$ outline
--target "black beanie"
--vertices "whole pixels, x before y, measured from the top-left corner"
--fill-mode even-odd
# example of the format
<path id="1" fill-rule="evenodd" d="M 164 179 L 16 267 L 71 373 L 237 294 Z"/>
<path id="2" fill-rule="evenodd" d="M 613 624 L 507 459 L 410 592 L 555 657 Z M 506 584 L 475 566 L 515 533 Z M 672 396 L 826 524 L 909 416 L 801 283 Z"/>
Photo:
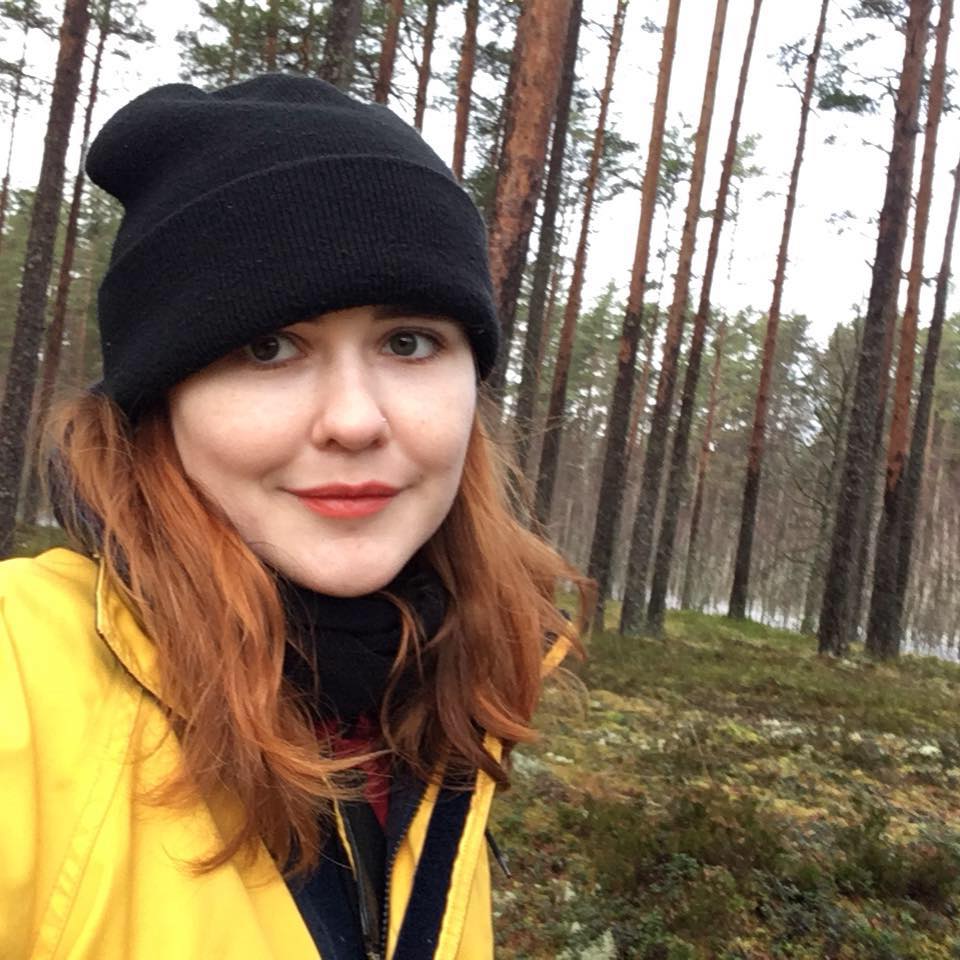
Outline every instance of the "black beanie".
<path id="1" fill-rule="evenodd" d="M 413 129 L 383 106 L 358 102 L 322 80 L 274 73 L 208 93 L 185 83 L 156 87 L 129 103 L 109 120 L 90 147 L 86 167 L 90 178 L 124 204 L 124 214 L 97 302 L 105 373 L 101 389 L 131 416 L 185 377 L 258 336 L 332 310 L 371 304 L 388 304 L 449 317 L 463 324 L 483 378 L 497 359 L 498 329 L 487 260 L 485 227 L 477 209 L 447 167 Z"/>

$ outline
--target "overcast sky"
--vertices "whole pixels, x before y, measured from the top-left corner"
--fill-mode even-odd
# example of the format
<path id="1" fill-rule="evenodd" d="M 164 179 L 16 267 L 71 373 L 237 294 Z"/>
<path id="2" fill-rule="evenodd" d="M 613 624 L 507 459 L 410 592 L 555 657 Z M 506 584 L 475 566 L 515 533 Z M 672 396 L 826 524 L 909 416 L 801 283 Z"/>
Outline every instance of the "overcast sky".
<path id="1" fill-rule="evenodd" d="M 869 118 L 819 112 L 812 117 L 800 187 L 783 310 L 807 314 L 817 337 L 825 340 L 833 326 L 866 301 L 876 240 L 876 217 L 882 201 L 886 156 L 892 134 L 890 105 Z M 748 306 L 767 310 L 781 231 L 787 179 L 793 159 L 799 118 L 799 97 L 775 59 L 779 47 L 805 38 L 808 49 L 821 5 L 814 0 L 765 0 L 741 131 L 761 137 L 754 161 L 766 173 L 748 183 L 735 240 L 728 226 L 721 254 L 725 264 L 734 245 L 731 278 L 719 270 L 713 301 L 731 312 Z M 138 49 L 130 63 L 111 57 L 93 127 L 97 129 L 123 102 L 155 84 L 179 80 L 180 50 L 174 39 L 177 30 L 198 25 L 196 0 L 145 0 L 142 17 L 158 37 L 153 49 Z M 619 134 L 640 144 L 640 163 L 646 152 L 662 37 L 642 28 L 647 19 L 662 25 L 668 0 L 633 0 L 627 18 L 623 48 L 616 76 L 612 117 Z M 640 204 L 639 192 L 631 190 L 595 210 L 585 304 L 612 279 L 625 294 L 634 252 Z M 669 108 L 669 123 L 697 125 L 713 16 L 713 0 L 684 0 Z M 731 0 L 702 207 L 713 208 L 752 0 Z M 934 276 L 940 264 L 951 185 L 949 171 L 957 165 L 960 140 L 956 116 L 948 113 L 942 125 L 925 275 Z M 606 48 L 598 25 L 609 28 L 616 0 L 585 0 L 585 16 L 591 23 L 581 41 L 584 52 L 578 75 L 598 90 L 605 70 Z M 16 186 L 33 186 L 40 166 L 46 106 L 28 110 L 17 133 L 13 179 Z M 861 65 L 867 73 L 899 68 L 902 53 L 900 37 L 884 32 L 861 53 Z M 461 3 L 443 17 L 435 62 L 439 71 L 456 58 L 462 20 Z M 452 142 L 451 117 L 438 111 L 428 113 L 424 134 L 441 156 L 449 160 Z M 31 71 L 48 77 L 53 69 L 54 47 L 37 40 L 28 53 Z M 851 0 L 833 0 L 830 24 L 835 37 L 850 29 L 842 11 Z M 700 271 L 709 229 L 705 220 L 700 232 L 692 296 L 698 296 Z M 0 56 L 12 60 L 20 55 L 15 33 L 0 39 Z M 682 187 L 671 232 L 675 246 L 688 194 Z M 667 224 L 658 218 L 653 239 L 654 251 L 662 245 Z M 933 290 L 925 291 L 920 323 L 928 323 Z M 950 65 L 960 65 L 960 38 L 951 47 Z M 0 143 L 5 156 L 8 122 L 5 118 Z M 45 2 L 50 14 L 59 17 L 59 3 Z M 72 143 L 70 169 L 75 170 L 77 145 Z M 795 70 L 795 82 L 802 83 L 802 67 Z"/>

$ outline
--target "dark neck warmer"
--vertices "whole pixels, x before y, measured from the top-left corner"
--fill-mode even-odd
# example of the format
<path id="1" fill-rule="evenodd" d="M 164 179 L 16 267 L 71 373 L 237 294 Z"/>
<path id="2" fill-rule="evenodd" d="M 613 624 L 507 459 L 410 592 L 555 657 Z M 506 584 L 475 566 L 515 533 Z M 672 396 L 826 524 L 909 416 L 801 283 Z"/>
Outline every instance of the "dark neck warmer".
<path id="1" fill-rule="evenodd" d="M 406 601 L 422 626 L 422 639 L 432 638 L 441 627 L 447 608 L 447 594 L 436 574 L 415 558 L 382 592 L 351 598 L 327 596 L 281 579 L 279 585 L 291 633 L 298 642 L 287 644 L 283 673 L 293 686 L 306 696 L 319 721 L 337 719 L 349 726 L 361 715 L 378 716 L 401 640 L 402 620 L 399 610 L 383 593 L 388 592 Z M 399 707 L 420 682 L 412 663 L 392 695 L 391 704 Z"/>

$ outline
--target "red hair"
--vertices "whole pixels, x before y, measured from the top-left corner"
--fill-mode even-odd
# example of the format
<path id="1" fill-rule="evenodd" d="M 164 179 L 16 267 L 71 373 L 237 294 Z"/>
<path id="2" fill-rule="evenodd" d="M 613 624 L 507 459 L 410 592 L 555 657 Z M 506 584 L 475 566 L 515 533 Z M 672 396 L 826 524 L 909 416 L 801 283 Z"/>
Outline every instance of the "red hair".
<path id="1" fill-rule="evenodd" d="M 109 398 L 89 393 L 60 405 L 49 426 L 59 490 L 55 498 L 65 529 L 80 548 L 101 554 L 111 580 L 156 646 L 167 709 L 182 746 L 185 769 L 161 790 L 160 801 L 188 800 L 226 786 L 239 800 L 245 816 L 221 849 L 196 865 L 210 870 L 262 840 L 278 862 L 300 870 L 317 862 L 324 835 L 318 810 L 351 791 L 343 773 L 359 761 L 333 758 L 327 745 L 318 745 L 313 718 L 281 673 L 288 630 L 275 580 L 226 518 L 184 474 L 165 409 L 145 414 L 132 430 Z M 504 786 L 507 771 L 483 749 L 480 729 L 504 741 L 506 755 L 515 743 L 533 739 L 532 717 L 540 692 L 545 636 L 570 631 L 553 601 L 558 580 L 572 581 L 585 599 L 590 585 L 545 542 L 518 522 L 509 504 L 506 471 L 478 413 L 472 429 L 461 484 L 450 514 L 422 550 L 452 597 L 442 629 L 426 641 L 419 637 L 413 615 L 399 600 L 404 626 L 393 679 L 413 662 L 428 680 L 400 711 L 388 711 L 390 687 L 381 714 L 384 746 L 398 754 L 425 780 L 444 764 L 448 782 L 460 782 L 479 767 Z M 193 625 L 185 643 L 183 624 Z"/>

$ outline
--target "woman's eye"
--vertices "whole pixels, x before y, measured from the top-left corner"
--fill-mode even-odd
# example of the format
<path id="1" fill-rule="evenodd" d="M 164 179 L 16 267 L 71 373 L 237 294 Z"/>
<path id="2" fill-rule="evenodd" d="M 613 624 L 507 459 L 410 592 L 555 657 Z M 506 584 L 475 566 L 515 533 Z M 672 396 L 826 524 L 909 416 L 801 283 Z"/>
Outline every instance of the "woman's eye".
<path id="1" fill-rule="evenodd" d="M 398 331 L 390 336 L 387 341 L 388 348 L 396 356 L 413 359 L 426 359 L 438 351 L 439 347 L 438 340 L 430 334 L 414 331 Z"/>
<path id="2" fill-rule="evenodd" d="M 299 350 L 290 338 L 281 334 L 274 334 L 258 338 L 243 348 L 245 356 L 254 363 L 261 364 L 279 363 L 294 358 L 299 354 Z"/>

